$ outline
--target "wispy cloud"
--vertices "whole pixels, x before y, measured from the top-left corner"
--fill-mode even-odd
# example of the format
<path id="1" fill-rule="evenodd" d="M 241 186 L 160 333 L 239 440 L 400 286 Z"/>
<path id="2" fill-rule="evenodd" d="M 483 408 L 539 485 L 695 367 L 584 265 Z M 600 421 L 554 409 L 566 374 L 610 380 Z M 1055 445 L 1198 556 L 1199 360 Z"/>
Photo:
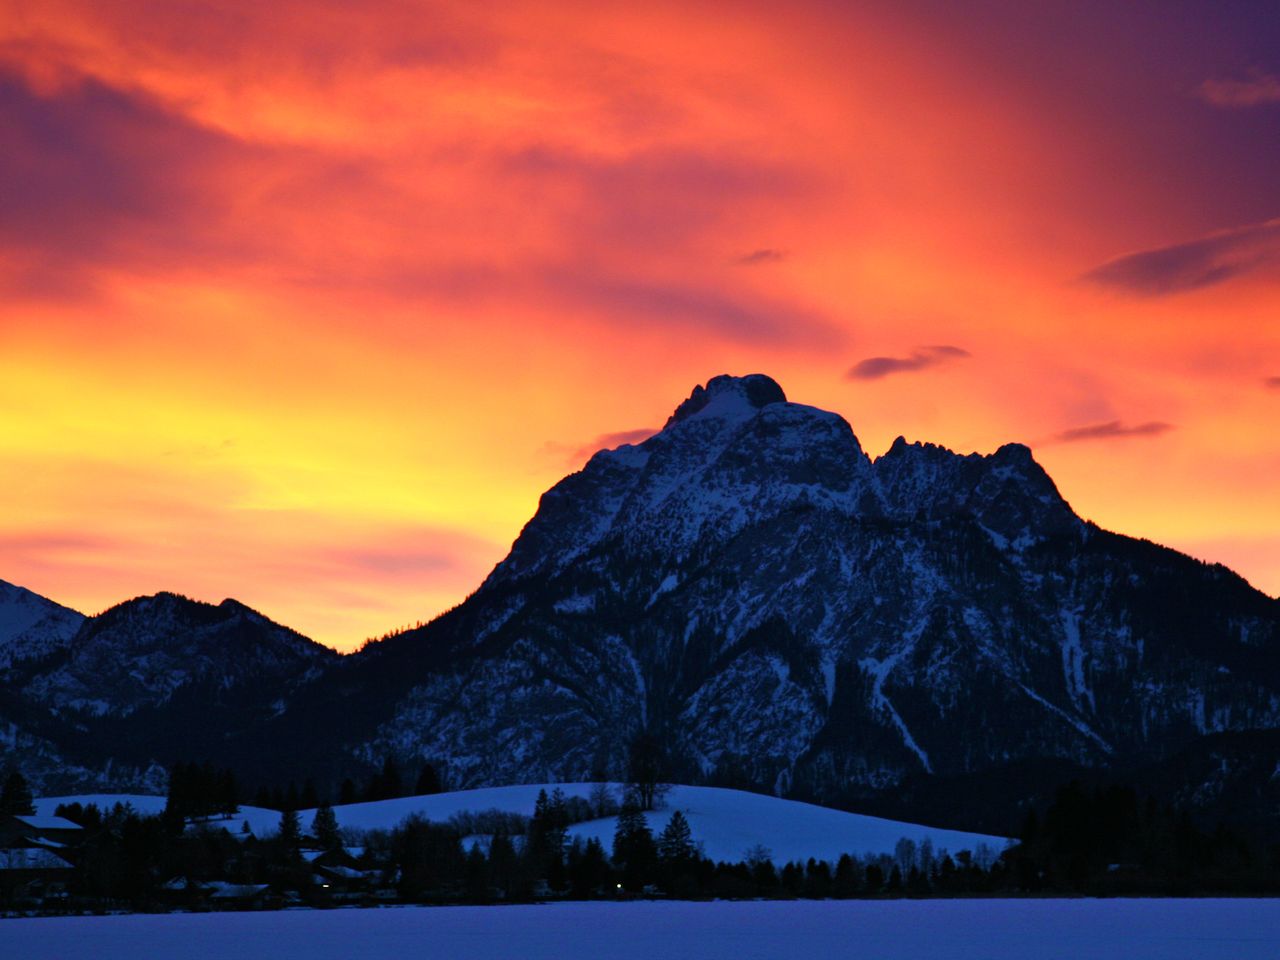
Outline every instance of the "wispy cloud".
<path id="1" fill-rule="evenodd" d="M 1207 79 L 1198 89 L 1199 97 L 1214 106 L 1232 109 L 1245 108 L 1268 104 L 1280 103 L 1280 78 L 1260 71 L 1254 71 L 1248 79 Z"/>
<path id="2" fill-rule="evenodd" d="M 1271 376 L 1264 379 L 1264 384 L 1267 388 L 1280 390 L 1280 376 Z"/>
<path id="3" fill-rule="evenodd" d="M 649 438 L 660 430 L 656 427 L 642 427 L 601 434 L 585 442 L 575 444 L 550 441 L 545 446 L 546 452 L 562 459 L 566 466 L 578 468 L 595 453 L 604 449 L 610 449 L 626 444 L 637 444 Z"/>
<path id="4" fill-rule="evenodd" d="M 917 348 L 908 357 L 873 357 L 862 360 L 847 371 L 846 378 L 856 380 L 873 380 L 899 373 L 918 371 L 943 364 L 956 359 L 968 358 L 972 355 L 966 350 L 952 345 L 934 345 Z"/>
<path id="5" fill-rule="evenodd" d="M 745 266 L 751 266 L 779 262 L 786 258 L 786 252 L 773 248 L 759 248 L 736 257 L 734 263 Z"/>
<path id="6" fill-rule="evenodd" d="M 1117 420 L 1068 429 L 1053 436 L 1051 443 L 1067 443 L 1094 440 L 1110 440 L 1137 437 L 1149 437 L 1161 435 L 1175 428 L 1173 424 L 1161 421 L 1150 421 L 1133 425 L 1127 425 Z"/>
<path id="7" fill-rule="evenodd" d="M 701 282 L 661 281 L 615 275 L 591 275 L 567 268 L 546 271 L 545 295 L 552 301 L 558 300 L 616 326 L 667 327 L 715 336 L 741 343 L 817 348 L 833 346 L 843 337 L 842 331 L 824 316 L 806 306 L 739 291 L 726 292 Z"/>
<path id="8" fill-rule="evenodd" d="M 1082 280 L 1136 295 L 1154 297 L 1197 289 L 1223 282 L 1243 274 L 1280 263 L 1280 217 L 1231 230 L 1220 232 L 1182 243 L 1129 254 L 1110 261 L 1084 274 Z"/>

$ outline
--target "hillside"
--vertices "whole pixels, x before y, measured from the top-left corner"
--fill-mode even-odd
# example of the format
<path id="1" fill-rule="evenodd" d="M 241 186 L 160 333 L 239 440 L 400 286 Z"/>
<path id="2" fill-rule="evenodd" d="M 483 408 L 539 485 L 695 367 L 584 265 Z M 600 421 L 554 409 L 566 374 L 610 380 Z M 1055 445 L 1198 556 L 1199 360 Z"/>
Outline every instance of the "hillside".
<path id="1" fill-rule="evenodd" d="M 997 853 L 1005 847 L 1006 838 L 938 829 L 905 822 L 853 814 L 808 804 L 734 790 L 680 785 L 672 789 L 663 808 L 646 815 L 654 834 L 660 833 L 675 810 L 683 811 L 705 855 L 716 861 L 740 861 L 752 846 L 767 846 L 777 864 L 814 858 L 835 861 L 843 854 L 892 854 L 897 841 L 905 837 L 917 843 L 929 838 L 937 851 L 959 852 L 985 846 Z M 567 797 L 589 798 L 594 783 L 568 783 L 506 786 L 337 806 L 333 808 L 340 826 L 356 830 L 391 829 L 413 815 L 444 823 L 459 814 L 496 810 L 530 816 L 540 791 L 562 790 Z M 128 804 L 141 814 L 161 813 L 165 798 L 147 795 L 75 795 L 38 799 L 36 808 L 40 814 L 52 814 L 59 804 L 75 802 L 109 807 L 118 802 Z M 247 806 L 225 823 L 234 832 L 246 821 L 254 833 L 263 837 L 277 832 L 281 814 L 277 811 Z M 572 825 L 568 837 L 598 838 L 607 852 L 612 847 L 616 816 Z M 301 825 L 309 826 L 315 810 L 300 811 Z"/>

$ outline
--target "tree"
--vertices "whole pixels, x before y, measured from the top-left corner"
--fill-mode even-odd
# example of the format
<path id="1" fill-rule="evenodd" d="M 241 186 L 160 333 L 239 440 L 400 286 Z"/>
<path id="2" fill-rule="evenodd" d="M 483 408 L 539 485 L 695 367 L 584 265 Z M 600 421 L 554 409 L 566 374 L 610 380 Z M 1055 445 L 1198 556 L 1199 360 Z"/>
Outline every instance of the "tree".
<path id="1" fill-rule="evenodd" d="M 563 879 L 564 850 L 568 820 L 566 799 L 561 789 L 557 787 L 549 797 L 544 789 L 540 791 L 535 804 L 535 809 L 527 829 L 526 860 L 536 877 L 545 878 L 553 884 Z"/>
<path id="2" fill-rule="evenodd" d="M 622 870 L 624 886 L 630 891 L 638 892 L 651 880 L 658 853 L 652 835 L 643 812 L 631 805 L 626 805 L 618 817 L 613 844 L 613 862 Z"/>
<path id="3" fill-rule="evenodd" d="M 281 816 L 278 837 L 280 847 L 285 860 L 293 861 L 300 858 L 300 846 L 301 830 L 299 817 L 295 809 L 286 809 Z"/>
<path id="4" fill-rule="evenodd" d="M 634 738 L 629 745 L 628 764 L 628 790 L 639 810 L 652 810 L 669 789 L 669 785 L 663 782 L 666 776 L 667 758 L 659 740 L 651 734 L 641 733 Z"/>
<path id="5" fill-rule="evenodd" d="M 237 787 L 234 776 L 230 770 L 217 770 L 211 764 L 177 763 L 170 769 L 165 815 L 171 822 L 183 820 L 208 818 L 219 814 L 232 815 L 238 812 Z"/>
<path id="6" fill-rule="evenodd" d="M 491 899 L 490 884 L 490 867 L 478 843 L 473 843 L 465 861 L 463 880 L 463 892 L 465 900 L 475 903 L 486 903 Z"/>
<path id="7" fill-rule="evenodd" d="M 869 862 L 865 869 L 865 886 L 868 892 L 874 894 L 880 893 L 883 889 L 885 881 L 884 872 L 880 865 L 874 862 Z"/>
<path id="8" fill-rule="evenodd" d="M 417 815 L 412 815 L 396 828 L 392 835 L 392 856 L 394 865 L 400 872 L 398 887 L 401 897 L 410 900 L 420 900 L 432 894 L 438 895 L 456 881 L 464 878 L 466 860 L 456 835 L 446 827 L 432 823 Z"/>
<path id="9" fill-rule="evenodd" d="M 909 838 L 903 837 L 898 840 L 895 846 L 894 857 L 896 865 L 903 876 L 907 875 L 917 862 L 916 855 L 916 843 Z"/>
<path id="10" fill-rule="evenodd" d="M 744 852 L 743 860 L 749 867 L 754 868 L 758 865 L 766 862 L 772 864 L 773 854 L 770 848 L 765 845 L 760 843 L 756 843 L 750 847 Z"/>
<path id="11" fill-rule="evenodd" d="M 19 771 L 15 769 L 8 775 L 0 789 L 0 815 L 32 815 L 36 812 L 31 791 L 26 780 Z"/>
<path id="12" fill-rule="evenodd" d="M 326 803 L 317 808 L 311 826 L 312 832 L 323 849 L 328 850 L 336 850 L 342 846 L 342 840 L 336 816 L 331 806 Z"/>
<path id="13" fill-rule="evenodd" d="M 833 894 L 837 897 L 851 897 L 858 889 L 858 868 L 857 863 L 848 853 L 841 855 L 837 863 L 833 881 Z"/>
<path id="14" fill-rule="evenodd" d="M 309 778 L 305 781 L 298 805 L 302 809 L 317 808 L 320 804 L 319 795 L 314 780 Z"/>
<path id="15" fill-rule="evenodd" d="M 519 878 L 519 862 L 514 846 L 509 836 L 505 834 L 495 834 L 490 841 L 489 860 L 490 874 L 492 883 L 503 892 L 503 896 L 509 896 L 515 891 Z"/>
<path id="16" fill-rule="evenodd" d="M 589 801 L 592 811 L 597 818 L 602 818 L 611 816 L 618 811 L 618 805 L 611 787 L 608 782 L 597 782 L 592 787 L 589 794 Z"/>
<path id="17" fill-rule="evenodd" d="M 376 774 L 370 781 L 365 799 L 372 801 L 398 798 L 403 795 L 403 786 L 399 768 L 393 758 L 387 756 L 380 774 Z"/>
<path id="18" fill-rule="evenodd" d="M 583 845 L 580 839 L 576 840 L 569 852 L 568 863 L 568 874 L 573 896 L 580 899 L 597 896 L 608 886 L 612 886 L 610 868 L 601 843 L 597 838 L 591 837 Z"/>
<path id="19" fill-rule="evenodd" d="M 415 784 L 414 795 L 428 795 L 440 793 L 442 789 L 442 782 L 433 764 L 428 763 L 423 766 Z"/>
<path id="20" fill-rule="evenodd" d="M 349 778 L 345 778 L 342 783 L 339 792 L 339 805 L 347 805 L 359 802 L 359 796 L 354 782 Z"/>
<path id="21" fill-rule="evenodd" d="M 682 811 L 676 810 L 657 841 L 657 856 L 665 863 L 673 865 L 685 865 L 693 859 L 697 852 L 693 844 L 691 829 Z"/>

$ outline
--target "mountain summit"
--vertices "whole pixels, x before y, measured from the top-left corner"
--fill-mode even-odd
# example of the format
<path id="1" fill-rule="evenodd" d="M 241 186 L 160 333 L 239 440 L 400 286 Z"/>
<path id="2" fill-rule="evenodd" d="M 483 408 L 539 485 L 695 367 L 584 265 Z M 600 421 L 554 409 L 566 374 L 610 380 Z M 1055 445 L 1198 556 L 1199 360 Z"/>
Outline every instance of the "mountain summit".
<path id="1" fill-rule="evenodd" d="M 1010 444 L 985 457 L 899 440 L 873 463 L 847 423 L 834 413 L 787 401 L 776 381 L 758 375 L 715 378 L 680 404 L 662 431 L 641 443 L 603 451 L 547 492 L 507 558 L 460 609 L 370 655 L 395 667 L 394 706 L 357 749 L 363 756 L 447 759 L 453 782 L 463 785 L 620 772 L 628 740 L 641 731 L 660 738 L 680 779 L 730 782 L 830 799 L 878 790 L 915 775 L 961 775 L 1015 761 L 1051 758 L 1090 767 L 1133 755 L 1159 757 L 1211 732 L 1280 725 L 1280 606 L 1234 575 L 1156 546 L 1100 530 L 1076 516 L 1026 446 Z"/>
<path id="2" fill-rule="evenodd" d="M 713 378 L 705 386 L 695 386 L 689 398 L 679 405 L 668 420 L 665 427 L 703 412 L 708 416 L 746 415 L 770 403 L 786 403 L 786 397 L 781 387 L 771 378 L 762 374 L 753 374 L 742 377 L 723 375 Z"/>

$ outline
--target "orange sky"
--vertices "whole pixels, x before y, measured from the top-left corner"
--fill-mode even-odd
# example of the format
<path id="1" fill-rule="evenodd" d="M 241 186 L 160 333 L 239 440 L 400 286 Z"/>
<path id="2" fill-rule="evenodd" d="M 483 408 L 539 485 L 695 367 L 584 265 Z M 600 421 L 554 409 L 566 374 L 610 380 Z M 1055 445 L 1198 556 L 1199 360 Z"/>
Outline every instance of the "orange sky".
<path id="1" fill-rule="evenodd" d="M 231 595 L 340 650 L 458 603 L 505 553 L 542 493 L 605 435 L 659 426 L 693 385 L 721 372 L 769 372 L 795 399 L 844 413 L 873 457 L 899 434 L 984 453 L 1011 439 L 1028 442 L 1081 516 L 1230 565 L 1273 596 L 1280 586 L 1280 234 L 1280 26 L 1199 3 L 1140 5 L 892 2 L 716 5 L 574 3 L 88 2 L 0 2 L 0 491 L 0 576 L 87 612 L 164 588 L 215 602 Z"/>

